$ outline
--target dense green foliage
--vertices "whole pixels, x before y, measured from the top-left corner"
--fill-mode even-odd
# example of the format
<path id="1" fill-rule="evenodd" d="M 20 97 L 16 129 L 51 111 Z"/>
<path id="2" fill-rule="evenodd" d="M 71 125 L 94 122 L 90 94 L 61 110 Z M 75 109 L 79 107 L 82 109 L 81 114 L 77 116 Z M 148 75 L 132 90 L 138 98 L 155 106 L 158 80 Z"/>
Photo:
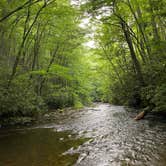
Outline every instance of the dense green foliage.
<path id="1" fill-rule="evenodd" d="M 106 61 L 103 70 L 107 75 L 108 80 L 105 89 L 105 95 L 110 102 L 117 104 L 123 104 L 145 108 L 143 109 L 162 112 L 166 111 L 166 73 L 166 28 L 165 30 L 166 22 L 166 15 L 165 11 L 166 1 L 162 0 L 158 1 L 154 0 L 114 0 L 95 0 L 97 1 L 89 0 L 89 2 L 83 6 L 83 9 L 87 10 L 93 17 L 95 23 L 99 27 L 95 37 L 98 44 L 97 45 L 96 53 Z"/>
<path id="2" fill-rule="evenodd" d="M 60 108 L 69 106 L 80 107 L 84 104 L 89 104 L 90 102 L 88 80 L 88 65 L 84 60 L 84 47 L 81 45 L 84 40 L 84 30 L 79 27 L 81 12 L 72 6 L 70 4 L 68 0 L 48 0 L 8 1 L 4 0 L 0 2 L 0 116 L 2 121 L 7 118 L 16 117 L 30 117 L 39 114 L 42 110 L 46 110 L 47 107 L 56 108 Z"/>
<path id="3" fill-rule="evenodd" d="M 166 93 L 166 28 L 166 15 L 165 10 L 166 2 L 163 0 L 159 1 L 155 0 L 90 0 L 80 6 L 71 5 L 70 0 L 27 0 L 17 1 L 1 0 L 0 5 L 0 115 L 1 121 L 15 117 L 23 117 L 27 120 L 28 117 L 35 117 L 48 108 L 60 108 L 73 106 L 79 108 L 94 101 L 99 101 L 110 102 L 116 104 L 122 104 L 140 107 L 146 110 L 152 110 L 156 112 L 164 112 L 166 109 L 165 99 Z M 84 29 L 80 25 L 82 18 L 91 17 L 89 25 L 95 27 L 95 31 L 85 27 Z M 91 40 L 95 40 L 96 48 L 91 49 L 84 46 L 88 36 L 93 36 Z"/>

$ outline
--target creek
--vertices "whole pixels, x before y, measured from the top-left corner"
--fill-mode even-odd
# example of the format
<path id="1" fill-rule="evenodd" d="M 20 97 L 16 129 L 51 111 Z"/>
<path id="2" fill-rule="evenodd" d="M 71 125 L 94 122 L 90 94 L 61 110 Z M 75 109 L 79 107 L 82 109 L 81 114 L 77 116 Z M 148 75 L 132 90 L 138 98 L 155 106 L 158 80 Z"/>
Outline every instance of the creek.
<path id="1" fill-rule="evenodd" d="M 52 112 L 45 116 L 50 116 L 54 119 L 50 122 L 32 127 L 24 128 L 0 129 L 0 166 L 68 166 L 72 165 L 81 166 L 166 166 L 166 120 L 161 117 L 157 117 L 153 115 L 147 115 L 143 120 L 137 121 L 133 119 L 137 113 L 122 106 L 118 106 L 102 103 L 96 103 L 94 107 L 87 107 L 81 110 L 70 110 L 59 113 Z"/>

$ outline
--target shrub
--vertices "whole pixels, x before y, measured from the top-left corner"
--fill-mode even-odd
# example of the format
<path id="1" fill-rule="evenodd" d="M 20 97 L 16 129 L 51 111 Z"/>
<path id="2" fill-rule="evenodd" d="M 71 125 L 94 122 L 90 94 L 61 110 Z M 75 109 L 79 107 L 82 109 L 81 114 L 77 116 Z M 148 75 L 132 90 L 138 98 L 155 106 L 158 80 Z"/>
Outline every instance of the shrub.
<path id="1" fill-rule="evenodd" d="M 43 101 L 41 97 L 37 96 L 37 95 L 33 90 L 32 88 L 26 88 L 28 87 L 24 83 L 18 82 L 20 83 L 16 82 L 9 88 L 5 88 L 4 86 L 0 86 L 0 114 L 1 120 L 3 117 L 3 120 L 8 119 L 12 117 L 36 117 L 46 108 Z"/>
<path id="2" fill-rule="evenodd" d="M 163 84 L 159 86 L 155 89 L 155 94 L 152 100 L 153 104 L 154 102 L 155 108 L 151 111 L 156 112 L 165 112 L 166 114 L 166 84 Z"/>

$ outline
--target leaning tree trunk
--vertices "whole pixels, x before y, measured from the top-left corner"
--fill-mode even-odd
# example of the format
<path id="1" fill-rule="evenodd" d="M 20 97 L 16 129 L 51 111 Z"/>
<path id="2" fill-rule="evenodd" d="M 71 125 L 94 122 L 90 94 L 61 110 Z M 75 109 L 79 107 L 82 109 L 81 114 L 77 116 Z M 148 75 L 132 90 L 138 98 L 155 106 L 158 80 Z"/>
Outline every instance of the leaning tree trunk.
<path id="1" fill-rule="evenodd" d="M 143 76 L 141 71 L 141 67 L 139 62 L 136 56 L 136 55 L 133 45 L 132 40 L 131 38 L 129 29 L 127 25 L 124 21 L 120 20 L 122 21 L 120 21 L 122 29 L 124 33 L 125 39 L 127 43 L 129 48 L 132 61 L 134 66 L 136 70 L 137 77 L 139 81 L 140 85 L 144 85 L 144 81 Z"/>

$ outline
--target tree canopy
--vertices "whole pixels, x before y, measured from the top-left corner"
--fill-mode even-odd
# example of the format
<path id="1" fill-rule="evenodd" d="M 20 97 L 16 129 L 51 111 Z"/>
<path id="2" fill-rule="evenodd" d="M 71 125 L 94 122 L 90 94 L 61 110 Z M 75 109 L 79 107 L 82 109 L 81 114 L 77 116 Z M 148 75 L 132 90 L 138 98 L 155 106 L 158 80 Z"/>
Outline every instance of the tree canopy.
<path id="1" fill-rule="evenodd" d="M 81 1 L 74 6 L 69 0 L 24 0 L 20 1 L 8 0 L 1 0 L 0 5 L 0 116 L 3 121 L 11 117 L 29 117 L 37 115 L 43 110 L 50 108 L 60 108 L 74 106 L 78 108 L 91 103 L 93 101 L 102 101 L 117 104 L 134 106 L 156 112 L 164 112 L 166 109 L 165 100 L 166 102 L 166 50 L 166 13 L 165 8 L 166 4 L 165 0 L 94 0 Z M 84 44 L 91 40 L 95 41 L 95 46 L 91 49 Z M 88 18 L 88 25 L 80 26 L 85 18 Z"/>

